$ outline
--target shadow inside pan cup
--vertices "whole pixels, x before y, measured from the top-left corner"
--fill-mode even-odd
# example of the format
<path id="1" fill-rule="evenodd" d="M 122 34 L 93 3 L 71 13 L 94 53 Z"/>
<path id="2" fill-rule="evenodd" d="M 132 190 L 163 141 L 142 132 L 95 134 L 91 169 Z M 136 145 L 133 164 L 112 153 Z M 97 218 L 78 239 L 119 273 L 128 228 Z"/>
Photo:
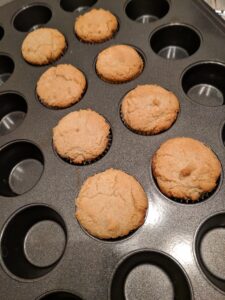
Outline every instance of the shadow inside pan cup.
<path id="1" fill-rule="evenodd" d="M 97 1 L 98 0 L 61 0 L 60 3 L 61 8 L 66 11 L 69 12 L 74 12 L 74 11 L 79 13 L 82 12 L 86 11 L 89 7 L 93 6 Z"/>
<path id="2" fill-rule="evenodd" d="M 200 38 L 198 34 L 192 29 L 187 26 L 181 25 L 175 24 L 177 25 L 170 25 L 163 27 L 155 32 L 150 39 L 150 43 L 152 48 L 154 52 L 163 58 L 170 60 L 176 60 L 185 58 L 190 56 L 195 53 L 198 49 L 200 45 Z"/>
<path id="3" fill-rule="evenodd" d="M 4 30 L 2 26 L 0 26 L 0 40 L 3 38 L 4 34 Z"/>
<path id="4" fill-rule="evenodd" d="M 81 298 L 71 293 L 62 291 L 58 291 L 56 292 L 52 292 L 45 295 L 38 299 L 41 300 L 82 300 Z"/>
<path id="5" fill-rule="evenodd" d="M 43 172 L 44 168 L 44 158 L 42 153 L 38 147 L 31 143 L 27 141 L 15 141 L 3 147 L 0 151 L 0 195 L 10 197 L 21 195 L 32 189 L 36 185 L 40 178 Z"/>
<path id="6" fill-rule="evenodd" d="M 63 254 L 66 246 L 67 237 L 66 228 L 63 220 L 59 214 L 49 207 L 42 205 L 33 205 L 25 208 L 16 213 L 10 220 L 3 230 L 1 241 L 1 254 L 2 260 L 7 270 L 14 275 L 22 279 L 34 279 L 43 276 L 52 270 L 59 261 Z"/>
<path id="7" fill-rule="evenodd" d="M 25 99 L 21 96 L 15 93 L 5 93 L 0 95 L 0 136 L 2 136 L 8 134 L 13 131 L 22 124 L 27 112 L 27 105 Z"/>
<path id="8" fill-rule="evenodd" d="M 52 17 L 52 13 L 50 9 L 46 6 L 42 5 L 30 5 L 32 6 L 27 6 L 20 10 L 16 15 L 13 21 L 14 26 L 18 31 L 25 32 L 31 31 L 36 29 L 42 25 L 46 24 L 51 18 Z"/>
<path id="9" fill-rule="evenodd" d="M 209 62 L 203 62 L 205 63 L 200 63 L 193 66 L 188 69 L 184 74 L 182 80 L 182 86 L 184 91 L 191 100 L 201 105 L 208 106 L 219 106 L 224 105 L 225 97 L 225 86 L 224 82 L 225 74 L 225 66 L 221 64 L 217 63 Z"/>
<path id="10" fill-rule="evenodd" d="M 129 18 L 137 22 L 144 24 L 153 22 L 159 19 L 160 19 L 166 15 L 169 9 L 169 3 L 165 0 L 156 0 L 158 1 L 150 0 L 132 0 L 127 4 L 126 9 L 126 13 Z"/>
<path id="11" fill-rule="evenodd" d="M 0 87 L 9 79 L 12 74 L 14 70 L 14 64 L 13 60 L 9 57 L 5 55 L 0 55 Z"/>
<path id="12" fill-rule="evenodd" d="M 221 213 L 211 217 L 204 222 L 201 226 L 197 234 L 195 244 L 195 249 L 197 260 L 199 264 L 201 269 L 210 282 L 212 282 L 216 287 L 225 292 L 225 213 Z"/>
<path id="13" fill-rule="evenodd" d="M 167 299 L 177 299 L 188 300 L 192 299 L 191 286 L 190 288 L 189 282 L 184 272 L 178 264 L 170 257 L 160 252 L 144 250 L 144 251 L 137 252 L 127 257 L 119 266 L 114 274 L 111 287 L 111 300 L 131 300 L 154 299 L 165 299 L 165 294 Z"/>

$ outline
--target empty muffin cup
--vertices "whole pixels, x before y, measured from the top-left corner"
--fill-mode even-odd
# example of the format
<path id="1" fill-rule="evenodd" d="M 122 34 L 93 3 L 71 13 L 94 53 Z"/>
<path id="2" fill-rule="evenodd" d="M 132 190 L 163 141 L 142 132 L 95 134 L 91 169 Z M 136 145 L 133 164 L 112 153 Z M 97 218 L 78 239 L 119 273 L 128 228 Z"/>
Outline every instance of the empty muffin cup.
<path id="1" fill-rule="evenodd" d="M 225 266 L 224 262 L 225 254 L 225 213 L 223 212 L 215 215 L 206 220 L 200 227 L 197 234 L 195 242 L 195 251 L 197 260 L 200 267 L 203 272 L 209 281 L 225 293 Z"/>
<path id="2" fill-rule="evenodd" d="M 0 95 L 0 136 L 6 135 L 7 134 L 13 131 L 22 124 L 27 112 L 27 106 L 26 102 L 24 98 L 18 94 L 14 93 L 5 93 Z"/>
<path id="3" fill-rule="evenodd" d="M 192 293 L 189 281 L 185 273 L 176 261 L 164 253 L 154 251 L 142 250 L 144 251 L 134 252 L 122 261 L 116 270 L 113 276 L 110 292 L 111 299 L 114 300 L 122 299 L 131 300 L 154 299 L 164 299 L 166 294 L 166 299 L 177 299 L 188 300 L 192 299 Z"/>
<path id="4" fill-rule="evenodd" d="M 0 176 L 0 195 L 8 197 L 13 197 L 23 194 L 32 189 L 36 185 L 40 178 L 43 172 L 44 166 L 44 158 L 42 153 L 39 148 L 35 145 L 27 141 L 16 141 L 8 144 L 3 147 L 0 151 L 0 167 L 1 171 Z"/>
<path id="5" fill-rule="evenodd" d="M 55 292 L 51 292 L 45 295 L 38 299 L 41 300 L 81 300 L 81 298 L 69 292 L 63 291 L 53 291 Z"/>
<path id="6" fill-rule="evenodd" d="M 4 268 L 13 275 L 23 279 L 34 279 L 43 276 L 52 270 L 56 266 L 63 254 L 66 246 L 67 236 L 65 224 L 60 215 L 50 207 L 42 205 L 31 205 L 24 208 L 18 212 L 8 221 L 3 230 L 1 240 L 1 255 Z"/>
<path id="7" fill-rule="evenodd" d="M 60 3 L 61 8 L 66 11 L 69 12 L 75 12 L 73 11 L 80 13 L 85 11 L 90 7 L 94 5 L 97 1 L 98 0 L 61 0 Z"/>
<path id="8" fill-rule="evenodd" d="M 158 1 L 150 0 L 132 0 L 130 1 L 129 1 L 126 7 L 126 13 L 129 18 L 137 22 L 144 24 L 153 22 L 159 19 L 160 19 L 166 15 L 169 9 L 169 3 L 165 0 L 156 0 Z"/>
<path id="9" fill-rule="evenodd" d="M 0 86 L 6 82 L 10 77 L 12 74 L 14 70 L 14 63 L 12 59 L 8 56 L 4 55 L 0 55 Z"/>
<path id="10" fill-rule="evenodd" d="M 189 98 L 193 101 L 201 105 L 208 106 L 220 106 L 224 104 L 225 98 L 225 86 L 224 82 L 225 74 L 225 67 L 223 64 L 214 62 L 204 62 L 195 65 L 189 68 L 185 72 L 182 79 L 182 86 L 184 91 Z"/>
<path id="11" fill-rule="evenodd" d="M 52 13 L 50 9 L 46 6 L 42 5 L 30 5 L 32 6 L 27 6 L 23 8 L 18 12 L 14 18 L 13 23 L 14 26 L 18 31 L 25 32 L 31 31 L 36 29 L 42 25 L 46 24 L 51 18 L 52 17 Z"/>
<path id="12" fill-rule="evenodd" d="M 163 27 L 155 32 L 150 39 L 150 44 L 154 52 L 165 59 L 172 60 L 182 59 L 190 56 L 195 53 L 198 49 L 200 45 L 200 38 L 196 31 L 187 26 L 183 25 L 173 24 L 175 25 L 168 25 Z"/>

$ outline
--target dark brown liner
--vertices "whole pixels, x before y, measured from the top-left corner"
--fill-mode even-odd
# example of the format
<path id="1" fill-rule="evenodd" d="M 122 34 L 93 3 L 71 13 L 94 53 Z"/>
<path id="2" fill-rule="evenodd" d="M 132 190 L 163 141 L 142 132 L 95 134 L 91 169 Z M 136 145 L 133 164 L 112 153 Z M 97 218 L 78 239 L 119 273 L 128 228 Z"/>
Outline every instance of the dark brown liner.
<path id="1" fill-rule="evenodd" d="M 187 199 L 183 199 L 174 197 L 170 197 L 161 191 L 161 190 L 157 182 L 157 181 L 152 173 L 154 181 L 157 187 L 162 194 L 169 199 L 177 203 L 186 204 L 197 204 L 209 199 L 217 190 L 220 184 L 222 175 L 217 180 L 215 188 L 210 192 L 203 193 L 200 199 L 193 201 L 195 200 Z"/>
<path id="2" fill-rule="evenodd" d="M 120 104 L 120 116 L 121 120 L 125 126 L 126 127 L 131 131 L 136 134 L 144 136 L 152 136 L 160 134 L 168 130 L 173 126 L 177 119 L 179 113 L 178 111 L 177 116 L 176 118 L 169 128 L 165 129 L 155 133 L 150 132 L 146 132 L 138 130 L 136 130 L 129 126 L 126 122 L 123 117 L 122 109 L 121 108 L 122 104 Z"/>
<path id="3" fill-rule="evenodd" d="M 78 40 L 83 43 L 89 45 L 98 45 L 108 41 L 114 38 L 115 38 L 116 35 L 119 31 L 120 27 L 119 23 L 118 18 L 114 15 L 117 19 L 118 25 L 116 29 L 116 30 L 113 31 L 111 36 L 107 38 L 97 41 L 93 42 L 94 41 L 86 41 L 80 38 L 75 31 L 74 29 L 74 33 Z"/>
<path id="4" fill-rule="evenodd" d="M 97 55 L 97 57 L 95 61 L 95 70 L 98 77 L 105 82 L 112 84 L 123 84 L 134 80 L 140 76 L 144 70 L 145 66 L 145 61 L 143 56 L 135 47 L 128 45 L 129 46 L 133 48 L 138 54 L 142 60 L 143 64 L 143 68 L 134 76 L 130 79 L 123 81 L 112 81 L 108 80 L 101 76 L 102 75 L 98 73 L 96 66 L 97 61 L 98 57 L 98 56 L 102 51 L 106 50 L 104 49 Z M 111 45 L 113 46 L 120 45 L 118 44 L 114 44 L 116 45 Z M 111 47 L 110 45 L 109 47 Z"/>
<path id="5" fill-rule="evenodd" d="M 74 102 L 73 102 L 67 106 L 64 107 L 54 106 L 55 107 L 48 105 L 42 101 L 37 92 L 37 87 L 36 85 L 35 91 L 37 98 L 39 102 L 40 103 L 45 107 L 49 109 L 56 110 L 61 110 L 69 108 L 76 104 L 82 100 L 88 88 L 88 84 L 86 76 L 79 68 L 80 73 L 81 71 L 85 77 L 86 83 L 86 85 L 79 99 Z M 41 77 L 43 75 L 42 73 Z M 38 81 L 40 78 L 39 76 L 39 78 Z"/>
<path id="6" fill-rule="evenodd" d="M 53 144 L 53 148 L 58 157 L 60 158 L 67 163 L 72 164 L 70 165 L 80 166 L 84 166 L 92 164 L 98 161 L 105 156 L 108 152 L 111 146 L 113 137 L 111 127 L 109 123 L 108 123 L 110 127 L 110 131 L 108 137 L 108 143 L 104 151 L 97 157 L 93 159 L 84 161 L 83 163 L 75 163 L 68 158 L 63 157 L 59 155 L 54 145 L 54 143 L 51 144 Z"/>

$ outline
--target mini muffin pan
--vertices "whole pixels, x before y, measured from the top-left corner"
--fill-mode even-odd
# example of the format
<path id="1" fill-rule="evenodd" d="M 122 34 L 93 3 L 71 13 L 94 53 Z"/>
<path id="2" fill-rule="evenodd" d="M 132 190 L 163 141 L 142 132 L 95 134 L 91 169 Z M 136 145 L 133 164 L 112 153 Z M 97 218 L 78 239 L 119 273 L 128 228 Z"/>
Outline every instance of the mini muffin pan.
<path id="1" fill-rule="evenodd" d="M 92 0 L 20 0 L 16 0 L 0 8 L 0 226 L 0 299 L 5 300 L 65 299 L 96 300 L 142 300 L 146 299 L 209 300 L 225 300 L 225 185 L 223 173 L 215 191 L 198 203 L 181 203 L 165 197 L 157 187 L 151 172 L 151 159 L 160 144 L 170 138 L 183 136 L 195 138 L 210 146 L 225 169 L 225 23 L 203 1 L 179 0 L 122 0 L 118 1 Z M 134 176 L 143 187 L 148 197 L 148 209 L 144 224 L 136 231 L 121 239 L 104 241 L 90 236 L 79 224 L 75 218 L 75 199 L 85 178 L 111 167 L 120 169 Z M 24 61 L 21 54 L 21 44 L 28 32 L 42 26 L 57 28 L 65 35 L 68 47 L 65 53 L 56 63 L 71 63 L 84 72 L 88 83 L 87 91 L 81 101 L 69 108 L 54 110 L 43 106 L 38 100 L 35 90 L 37 80 L 49 66 L 33 66 Z M 112 132 L 111 146 L 106 154 L 97 161 L 87 165 L 73 165 L 61 159 L 55 152 L 52 145 L 52 129 L 63 116 L 73 111 L 86 108 L 91 108 L 104 116 L 110 124 Z M 160 85 L 176 94 L 179 99 L 181 109 L 177 120 L 169 130 L 155 136 L 143 136 L 129 130 L 120 119 L 120 106 L 123 96 L 138 85 L 147 83 Z M 96 75 L 95 64 L 98 53 L 113 44 L 126 44 L 135 47 L 142 55 L 145 67 L 140 76 L 125 84 L 111 84 L 103 81 Z M 108 9 L 118 17 L 119 29 L 113 39 L 100 44 L 85 44 L 78 40 L 73 31 L 75 18 L 91 7 Z"/>

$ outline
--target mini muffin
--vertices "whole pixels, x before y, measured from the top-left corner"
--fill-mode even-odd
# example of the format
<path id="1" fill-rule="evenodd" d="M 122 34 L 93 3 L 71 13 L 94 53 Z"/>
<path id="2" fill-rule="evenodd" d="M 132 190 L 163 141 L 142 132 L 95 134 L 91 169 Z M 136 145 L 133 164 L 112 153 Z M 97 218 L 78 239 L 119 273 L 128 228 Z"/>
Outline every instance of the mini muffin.
<path id="1" fill-rule="evenodd" d="M 45 65 L 53 62 L 57 60 L 63 53 L 66 47 L 66 41 L 64 35 L 56 29 L 48 28 L 41 28 L 36 30 L 29 33 L 24 40 L 22 44 L 22 55 L 25 60 L 30 63 L 36 65 Z"/>
<path id="2" fill-rule="evenodd" d="M 74 28 L 75 32 L 79 39 L 84 42 L 95 43 L 100 43 L 105 41 L 111 39 L 114 34 L 118 28 L 118 22 L 116 17 L 109 11 L 99 8 L 101 9 L 93 9 L 85 14 L 78 17 L 75 22 Z"/>
<path id="3" fill-rule="evenodd" d="M 143 61 L 141 57 L 137 51 L 133 48 L 129 46 L 125 45 L 115 45 L 107 48 L 98 54 L 96 65 L 96 70 L 101 79 L 113 83 L 123 83 L 131 80 L 137 77 L 142 72 L 144 65 Z"/>
<path id="4" fill-rule="evenodd" d="M 188 200 L 197 201 L 203 199 L 206 194 L 212 192 L 217 185 L 221 172 L 221 165 L 217 157 L 212 150 L 199 141 L 191 138 L 180 137 L 176 138 L 170 139 L 163 143 L 154 155 L 152 162 L 152 171 L 160 189 L 166 196 L 183 200 Z"/>
<path id="5" fill-rule="evenodd" d="M 156 134 L 161 132 L 170 128 L 176 119 L 179 111 L 179 102 L 176 96 L 171 92 L 159 86 L 155 85 L 142 85 L 138 86 L 127 94 L 124 98 L 121 105 L 121 116 L 125 124 L 132 130 L 138 133 L 147 135 Z"/>
<path id="6" fill-rule="evenodd" d="M 70 161 L 71 163 L 80 164 L 84 164 L 95 160 L 101 156 L 106 151 L 109 146 L 110 138 L 110 126 L 102 116 L 96 112 L 89 109 L 81 110 L 70 113 L 61 119 L 58 124 L 53 130 L 53 144 L 58 154 L 63 158 Z"/>
<path id="7" fill-rule="evenodd" d="M 51 67 L 46 71 L 42 74 L 37 84 L 36 91 L 39 99 L 42 103 L 48 107 L 53 108 L 64 108 L 68 107 L 72 105 L 80 100 L 86 88 L 86 80 L 84 74 L 74 66 L 67 64 L 62 64 L 55 67 Z"/>
<path id="8" fill-rule="evenodd" d="M 144 222 L 147 206 L 147 197 L 142 187 L 135 178 L 119 170 L 113 169 L 109 169 L 105 171 L 88 178 L 84 183 L 75 202 L 76 206 L 76 217 L 80 224 L 92 235 L 101 239 L 112 239 L 125 236 L 142 225 Z"/>

